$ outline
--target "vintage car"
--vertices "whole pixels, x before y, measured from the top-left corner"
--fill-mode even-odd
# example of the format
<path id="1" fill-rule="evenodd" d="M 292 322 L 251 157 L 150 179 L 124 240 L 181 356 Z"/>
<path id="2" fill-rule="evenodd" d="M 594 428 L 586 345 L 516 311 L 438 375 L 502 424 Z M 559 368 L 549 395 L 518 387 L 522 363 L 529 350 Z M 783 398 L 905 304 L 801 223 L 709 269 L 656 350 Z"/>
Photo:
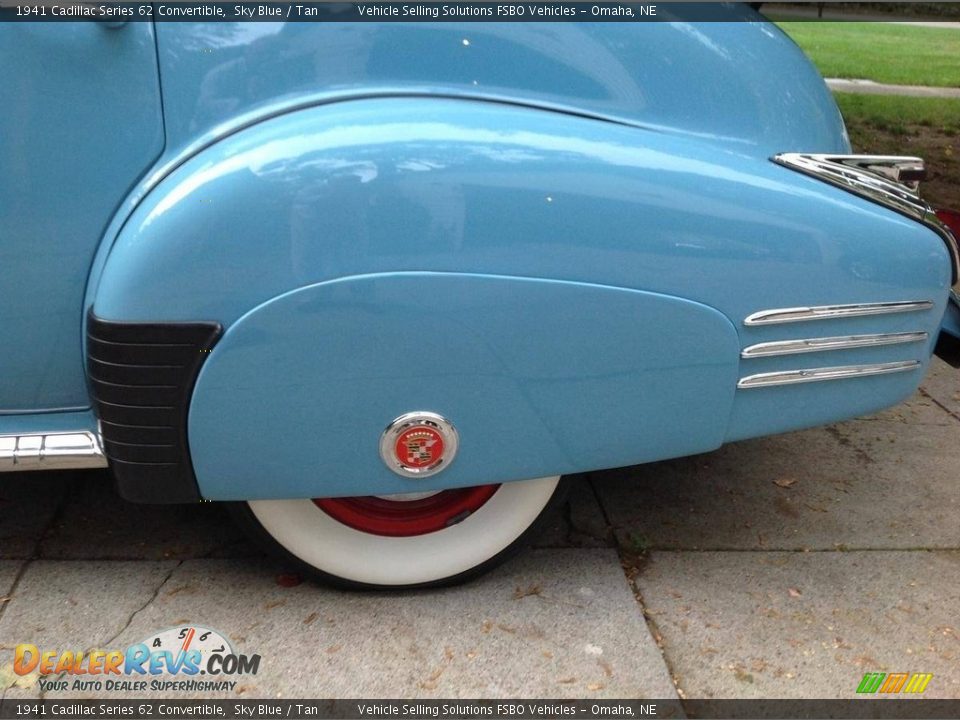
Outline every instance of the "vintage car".
<path id="1" fill-rule="evenodd" d="M 315 575 L 353 586 L 414 586 L 461 580 L 485 570 L 523 542 L 560 496 L 563 476 L 710 451 L 728 442 L 828 423 L 893 406 L 916 391 L 943 327 L 960 334 L 960 310 L 949 301 L 958 279 L 957 240 L 916 192 L 924 164 L 917 158 L 853 156 L 840 113 L 822 79 L 794 43 L 745 5 L 721 5 L 722 22 L 665 23 L 291 22 L 9 22 L 0 27 L 0 280 L 3 344 L 0 353 L 0 470 L 109 467 L 124 499 L 148 503 L 227 502 L 248 530 Z"/>

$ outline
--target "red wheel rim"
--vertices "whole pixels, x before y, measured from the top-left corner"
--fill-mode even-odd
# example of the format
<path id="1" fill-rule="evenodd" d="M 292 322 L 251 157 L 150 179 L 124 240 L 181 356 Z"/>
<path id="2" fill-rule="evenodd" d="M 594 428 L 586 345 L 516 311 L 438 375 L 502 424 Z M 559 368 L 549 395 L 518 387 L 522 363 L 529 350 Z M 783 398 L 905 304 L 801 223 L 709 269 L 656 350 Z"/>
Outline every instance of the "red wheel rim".
<path id="1" fill-rule="evenodd" d="M 413 500 L 398 500 L 385 497 L 367 496 L 313 500 L 317 507 L 339 522 L 357 530 L 375 535 L 401 537 L 422 535 L 438 531 L 460 522 L 484 505 L 494 494 L 501 485 L 496 484 L 441 491 L 431 496 Z"/>

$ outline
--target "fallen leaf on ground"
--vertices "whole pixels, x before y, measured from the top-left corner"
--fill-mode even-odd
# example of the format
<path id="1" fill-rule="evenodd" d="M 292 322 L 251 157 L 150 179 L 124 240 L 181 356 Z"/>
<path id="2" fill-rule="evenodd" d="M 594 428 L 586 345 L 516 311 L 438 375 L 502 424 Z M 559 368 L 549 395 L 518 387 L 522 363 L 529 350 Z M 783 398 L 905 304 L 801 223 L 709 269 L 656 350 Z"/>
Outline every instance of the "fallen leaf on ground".
<path id="1" fill-rule="evenodd" d="M 535 595 L 539 596 L 542 592 L 542 587 L 538 584 L 531 584 L 525 589 L 518 586 L 514 589 L 513 598 L 516 599 L 521 599 L 525 597 Z"/>
<path id="2" fill-rule="evenodd" d="M 791 597 L 800 597 L 802 594 L 800 590 L 796 588 L 788 588 L 788 592 Z"/>
<path id="3" fill-rule="evenodd" d="M 420 686 L 426 689 L 435 689 L 437 685 L 437 682 L 444 672 L 446 668 L 444 667 L 439 667 L 425 680 L 420 683 Z"/>
<path id="4" fill-rule="evenodd" d="M 303 582 L 302 577 L 296 573 L 285 573 L 277 575 L 276 580 L 277 585 L 288 588 L 297 586 Z"/>

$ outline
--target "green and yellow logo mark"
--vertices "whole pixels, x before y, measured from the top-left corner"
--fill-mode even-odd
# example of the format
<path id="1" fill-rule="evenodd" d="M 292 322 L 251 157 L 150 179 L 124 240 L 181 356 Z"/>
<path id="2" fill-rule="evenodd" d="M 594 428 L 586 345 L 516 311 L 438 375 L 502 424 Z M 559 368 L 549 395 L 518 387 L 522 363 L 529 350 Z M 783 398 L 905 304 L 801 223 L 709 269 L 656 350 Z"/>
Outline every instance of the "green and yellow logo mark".
<path id="1" fill-rule="evenodd" d="M 859 694 L 868 694 L 883 693 L 888 694 L 903 693 L 922 694 L 934 675 L 930 673 L 892 673 L 872 672 L 864 675 L 856 691 Z"/>

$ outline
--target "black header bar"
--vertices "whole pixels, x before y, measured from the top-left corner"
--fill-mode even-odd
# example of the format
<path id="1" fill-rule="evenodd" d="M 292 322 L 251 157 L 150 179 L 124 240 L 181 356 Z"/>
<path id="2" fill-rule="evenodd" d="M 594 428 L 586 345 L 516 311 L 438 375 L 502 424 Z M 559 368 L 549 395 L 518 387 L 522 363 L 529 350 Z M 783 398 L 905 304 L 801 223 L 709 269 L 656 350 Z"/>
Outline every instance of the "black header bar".
<path id="1" fill-rule="evenodd" d="M 697 2 L 545 2 L 450 2 L 427 0 L 416 2 L 270 2 L 226 2 L 215 0 L 208 2 L 100 2 L 96 0 L 59 2 L 40 0 L 35 3 L 18 3 L 0 2 L 0 22 L 57 22 L 96 21 L 115 26 L 127 22 L 477 22 L 671 22 L 756 21 L 759 16 L 747 10 L 731 13 L 729 4 L 715 1 Z M 909 15 L 909 10 L 890 14 L 891 21 Z M 816 16 L 800 16 L 797 20 L 817 21 Z M 954 19 L 947 14 L 932 19 Z M 845 15 L 842 19 L 855 20 L 855 16 Z"/>

